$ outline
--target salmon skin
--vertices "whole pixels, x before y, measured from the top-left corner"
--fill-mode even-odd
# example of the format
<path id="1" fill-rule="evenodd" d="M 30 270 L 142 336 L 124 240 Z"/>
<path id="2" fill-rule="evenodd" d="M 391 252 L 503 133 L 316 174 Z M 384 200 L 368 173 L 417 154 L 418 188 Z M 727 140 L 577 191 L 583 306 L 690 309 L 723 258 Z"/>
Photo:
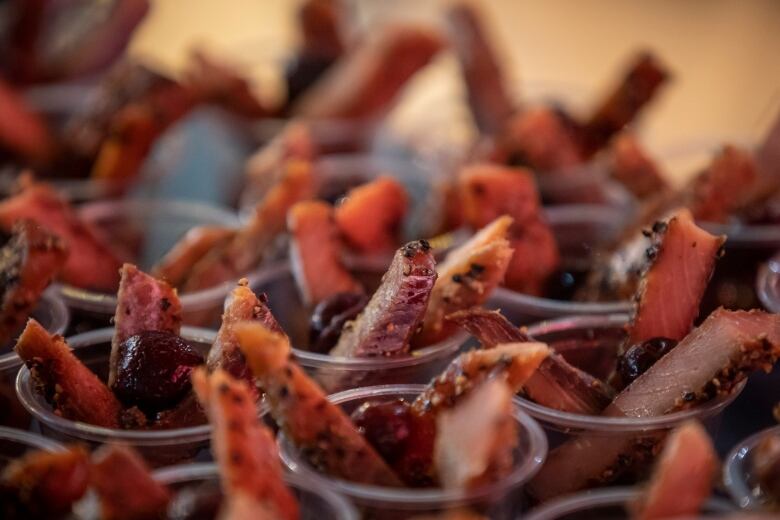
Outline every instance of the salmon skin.
<path id="1" fill-rule="evenodd" d="M 43 292 L 60 271 L 66 261 L 68 251 L 63 241 L 32 221 L 22 220 L 13 225 L 11 237 L 0 251 L 0 317 L 0 345 L 4 345 L 20 330 L 38 302 Z"/>
<path id="2" fill-rule="evenodd" d="M 410 340 L 421 324 L 431 292 L 437 277 L 432 249 L 425 240 L 407 243 L 396 252 L 390 267 L 383 277 L 380 286 L 355 320 L 345 324 L 338 342 L 329 354 L 334 356 L 351 357 L 400 356 L 408 353 L 410 349 Z"/>

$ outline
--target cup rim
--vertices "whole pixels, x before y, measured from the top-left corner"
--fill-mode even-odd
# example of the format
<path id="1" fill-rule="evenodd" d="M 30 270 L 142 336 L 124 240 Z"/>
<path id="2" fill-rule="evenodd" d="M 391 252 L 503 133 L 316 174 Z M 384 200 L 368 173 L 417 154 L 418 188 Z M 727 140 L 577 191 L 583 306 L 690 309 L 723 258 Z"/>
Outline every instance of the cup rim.
<path id="1" fill-rule="evenodd" d="M 161 213 L 188 216 L 198 220 L 213 220 L 213 224 L 236 228 L 240 226 L 239 218 L 235 213 L 220 207 L 199 202 L 180 200 L 159 200 L 151 198 L 141 198 L 137 199 L 107 200 L 89 202 L 79 207 L 79 214 L 83 216 L 91 214 L 95 216 L 110 215 L 121 213 Z M 55 286 L 69 307 L 80 310 L 105 314 L 113 314 L 117 304 L 117 294 L 108 294 L 93 291 L 58 282 Z M 179 294 L 183 312 L 197 311 L 212 306 L 217 302 L 221 302 L 235 286 L 241 277 L 201 290 Z M 258 268 L 243 276 L 252 281 L 257 278 L 262 269 Z"/>
<path id="2" fill-rule="evenodd" d="M 698 419 L 710 417 L 718 414 L 738 397 L 746 385 L 745 379 L 730 394 L 712 399 L 693 408 L 656 416 L 640 417 L 609 417 L 598 415 L 587 415 L 561 411 L 540 405 L 522 397 L 515 396 L 518 406 L 535 419 L 543 423 L 548 423 L 560 427 L 610 434 L 643 431 L 653 431 L 672 427 L 689 419 Z M 629 317 L 625 314 L 612 314 L 603 316 L 586 315 L 565 317 L 538 323 L 527 328 L 528 336 L 544 341 L 539 336 L 568 329 L 592 327 L 611 328 L 623 327 L 628 321 Z"/>
<path id="3" fill-rule="evenodd" d="M 631 301 L 585 302 L 558 300 L 525 294 L 502 287 L 498 287 L 491 296 L 489 300 L 494 306 L 500 307 L 504 306 L 511 307 L 515 311 L 527 312 L 532 315 L 542 317 L 554 317 L 570 315 L 593 314 L 607 314 L 627 312 L 631 309 Z M 624 218 L 625 213 L 617 208 L 609 206 L 590 204 L 567 204 L 547 207 L 543 209 L 546 219 L 553 227 L 557 224 L 588 221 L 595 222 L 608 226 Z"/>
<path id="4" fill-rule="evenodd" d="M 635 501 L 641 497 L 642 490 L 636 487 L 620 486 L 593 490 L 567 495 L 552 500 L 532 510 L 525 518 L 529 520 L 556 520 L 565 515 L 597 507 L 615 505 L 624 505 Z M 716 512 L 734 512 L 734 507 L 730 502 L 720 497 L 711 496 L 705 503 Z"/>
<path id="5" fill-rule="evenodd" d="M 36 307 L 44 306 L 52 311 L 53 319 L 46 329 L 51 334 L 55 334 L 60 335 L 64 334 L 70 320 L 70 314 L 67 306 L 58 293 L 56 289 L 50 286 L 43 293 Z M 22 360 L 13 350 L 0 356 L 0 372 L 15 368 L 23 364 Z"/>
<path id="6" fill-rule="evenodd" d="M 36 449 L 52 452 L 64 451 L 65 447 L 63 444 L 32 432 L 14 428 L 0 426 L 0 439 L 24 444 Z"/>
<path id="7" fill-rule="evenodd" d="M 760 300 L 767 310 L 777 313 L 780 312 L 780 251 L 759 267 L 756 283 L 756 292 Z"/>
<path id="8" fill-rule="evenodd" d="M 740 470 L 742 465 L 751 452 L 762 439 L 770 435 L 780 435 L 780 425 L 764 429 L 744 439 L 731 449 L 724 461 L 722 470 L 724 484 L 729 495 L 740 508 L 751 510 L 762 510 L 764 506 L 753 493 L 745 478 L 744 472 Z"/>
<path id="9" fill-rule="evenodd" d="M 322 498 L 330 505 L 340 520 L 358 520 L 358 515 L 354 506 L 342 496 L 322 486 L 316 486 L 307 478 L 289 471 L 284 471 L 283 477 L 286 484 L 313 493 Z M 182 481 L 215 478 L 220 481 L 219 470 L 215 462 L 208 463 L 195 463 L 174 465 L 155 470 L 152 474 L 155 480 L 167 485 L 174 484 Z"/>
<path id="10" fill-rule="evenodd" d="M 500 492 L 508 492 L 528 481 L 541 467 L 547 455 L 548 443 L 545 433 L 532 417 L 525 413 L 513 401 L 513 415 L 523 431 L 523 435 L 529 440 L 530 454 L 502 480 L 471 490 L 446 490 L 439 488 L 433 489 L 395 488 L 355 483 L 321 474 L 300 459 L 281 430 L 277 438 L 280 456 L 283 463 L 290 471 L 303 475 L 314 483 L 361 502 L 373 501 L 386 503 L 391 502 L 399 508 L 412 508 L 429 504 L 447 502 L 452 504 L 473 502 Z M 372 386 L 342 391 L 328 396 L 331 402 L 338 405 L 353 399 L 404 395 L 408 394 L 419 395 L 427 386 L 422 384 L 394 384 Z"/>
<path id="11" fill-rule="evenodd" d="M 469 334 L 459 330 L 444 340 L 412 351 L 410 355 L 395 357 L 352 358 L 318 353 L 298 348 L 293 345 L 291 349 L 298 363 L 303 367 L 310 369 L 327 368 L 332 369 L 336 367 L 341 370 L 354 371 L 398 369 L 416 365 L 441 358 L 454 353 L 468 340 Z M 272 282 L 285 275 L 293 276 L 289 260 L 283 260 L 267 267 L 261 272 L 250 287 L 255 287 Z M 354 266 L 372 269 L 377 267 L 385 260 L 377 258 L 357 258 L 352 262 Z"/>
<path id="12" fill-rule="evenodd" d="M 125 442 L 138 446 L 162 446 L 175 445 L 187 442 L 197 442 L 209 440 L 211 429 L 210 424 L 162 430 L 130 430 L 109 428 L 72 420 L 60 416 L 41 404 L 43 398 L 34 390 L 29 369 L 23 365 L 16 376 L 15 387 L 17 397 L 26 410 L 43 425 L 64 434 L 94 442 Z M 66 340 L 73 351 L 100 343 L 110 342 L 115 328 L 103 328 L 68 337 Z M 197 327 L 183 326 L 180 335 L 187 340 L 213 344 L 217 331 Z"/>

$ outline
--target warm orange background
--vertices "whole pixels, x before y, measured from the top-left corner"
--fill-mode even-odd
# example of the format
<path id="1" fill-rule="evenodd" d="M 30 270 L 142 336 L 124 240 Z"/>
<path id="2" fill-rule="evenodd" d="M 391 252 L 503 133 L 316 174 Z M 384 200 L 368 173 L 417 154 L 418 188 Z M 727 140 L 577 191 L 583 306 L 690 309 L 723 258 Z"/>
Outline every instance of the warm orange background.
<path id="1" fill-rule="evenodd" d="M 527 92 L 539 84 L 552 84 L 552 90 L 575 96 L 574 102 L 585 106 L 614 75 L 631 51 L 644 46 L 655 50 L 675 73 L 675 81 L 644 120 L 647 140 L 655 150 L 690 140 L 732 137 L 752 141 L 768 126 L 774 111 L 780 110 L 780 0 L 661 0 L 651 1 L 601 0 L 594 1 L 558 0 L 486 0 L 482 2 L 487 19 L 495 29 L 493 38 L 517 80 L 518 90 Z M 293 20 L 296 0 L 156 0 L 151 14 L 132 45 L 132 53 L 153 57 L 165 67 L 178 68 L 187 49 L 198 43 L 248 66 L 262 83 L 264 71 L 262 63 L 295 43 Z M 397 118 L 412 117 L 420 110 L 431 112 L 431 102 L 444 105 L 459 92 L 453 61 L 445 56 L 409 92 Z M 398 16 L 431 21 L 440 2 L 421 0 L 354 0 L 350 1 L 363 24 Z"/>

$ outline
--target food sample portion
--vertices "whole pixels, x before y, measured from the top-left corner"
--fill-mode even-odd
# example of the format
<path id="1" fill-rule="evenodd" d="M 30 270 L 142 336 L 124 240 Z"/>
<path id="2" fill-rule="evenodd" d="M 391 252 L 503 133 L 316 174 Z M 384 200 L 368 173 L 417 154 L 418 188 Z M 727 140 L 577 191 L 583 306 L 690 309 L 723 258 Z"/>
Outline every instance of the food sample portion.
<path id="1" fill-rule="evenodd" d="M 404 401 L 368 401 L 354 411 L 351 418 L 338 406 L 330 402 L 315 381 L 310 379 L 290 355 L 290 346 L 287 339 L 256 324 L 245 324 L 236 328 L 241 348 L 260 386 L 265 392 L 273 418 L 306 462 L 326 475 L 358 483 L 390 487 L 443 485 L 455 489 L 467 489 L 498 480 L 512 469 L 514 462 L 513 446 L 517 439 L 516 424 L 511 416 L 510 397 L 536 369 L 548 352 L 546 345 L 533 343 L 504 344 L 489 350 L 475 350 L 461 356 L 412 403 Z M 455 452 L 462 456 L 462 447 L 477 439 L 480 449 L 474 458 L 455 457 Z M 459 425 L 470 423 L 468 434 Z"/>
<path id="2" fill-rule="evenodd" d="M 55 235 L 30 220 L 20 220 L 12 227 L 10 236 L 0 250 L 0 336 L 0 345 L 5 345 L 21 329 L 40 299 L 43 292 L 61 270 L 66 261 L 68 250 L 64 243 Z"/>
<path id="3" fill-rule="evenodd" d="M 192 395 L 189 375 L 194 368 L 204 363 L 204 355 L 180 336 L 181 305 L 175 292 L 167 284 L 140 271 L 134 265 L 126 264 L 123 268 L 117 310 L 114 320 L 115 328 L 108 361 L 108 375 L 106 383 L 79 359 L 62 337 L 49 335 L 35 320 L 30 320 L 14 349 L 29 368 L 36 392 L 40 392 L 56 414 L 66 419 L 108 428 L 137 430 L 181 428 L 205 423 L 205 416 Z"/>

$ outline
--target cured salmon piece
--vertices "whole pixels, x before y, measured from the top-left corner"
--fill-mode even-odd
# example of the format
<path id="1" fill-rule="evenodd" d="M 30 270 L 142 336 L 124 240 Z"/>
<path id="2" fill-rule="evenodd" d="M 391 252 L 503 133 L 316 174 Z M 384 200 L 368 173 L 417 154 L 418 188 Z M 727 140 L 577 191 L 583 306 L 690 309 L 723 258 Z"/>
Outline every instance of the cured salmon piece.
<path id="1" fill-rule="evenodd" d="M 51 335 L 35 320 L 30 319 L 15 347 L 16 352 L 29 368 L 34 381 L 38 384 L 59 415 L 72 420 L 109 428 L 117 428 L 122 407 L 118 400 L 105 384 L 76 357 L 61 336 Z"/>
<path id="2" fill-rule="evenodd" d="M 394 249 L 399 242 L 399 236 L 408 208 L 408 197 L 404 188 L 397 180 L 387 176 L 381 176 L 374 180 L 351 190 L 335 209 L 335 220 L 339 230 L 349 246 L 361 252 L 368 253 L 381 252 Z"/>
<path id="3" fill-rule="evenodd" d="M 100 506 L 100 518 L 107 520 L 135 520 L 141 518 L 157 518 L 164 517 L 172 494 L 165 486 L 154 479 L 150 469 L 138 453 L 129 447 L 117 444 L 106 444 L 93 454 L 90 470 L 90 483 L 98 498 Z"/>
<path id="4" fill-rule="evenodd" d="M 681 425 L 671 433 L 657 462 L 649 485 L 640 502 L 634 508 L 633 518 L 637 520 L 658 520 L 698 514 L 701 507 L 712 492 L 712 485 L 718 471 L 718 458 L 709 435 L 699 423 L 692 421 Z"/>
<path id="5" fill-rule="evenodd" d="M 222 489 L 229 503 L 236 493 L 245 493 L 276 513 L 276 518 L 294 520 L 298 519 L 298 503 L 283 481 L 283 472 L 273 433 L 259 420 L 254 390 L 244 381 L 235 379 L 219 368 L 209 375 L 201 368 L 193 372 L 193 385 L 200 401 L 207 413 L 212 427 L 212 448 L 219 468 Z"/>
<path id="6" fill-rule="evenodd" d="M 302 47 L 293 61 L 288 63 L 286 71 L 287 87 L 287 106 L 291 105 L 329 69 L 343 54 L 345 50 L 345 46 L 339 26 L 342 21 L 342 6 L 340 0 L 308 0 L 303 2 L 298 11 L 298 20 L 302 38 Z"/>
<path id="7" fill-rule="evenodd" d="M 284 178 L 286 163 L 291 160 L 297 160 L 311 162 L 317 158 L 320 152 L 318 145 L 316 144 L 309 125 L 301 121 L 294 120 L 283 127 L 281 132 L 268 143 L 252 155 L 247 161 L 244 174 L 245 178 L 245 187 L 241 197 L 242 205 L 255 204 L 263 199 L 272 187 L 276 185 Z"/>
<path id="8" fill-rule="evenodd" d="M 476 307 L 455 312 L 445 317 L 447 321 L 453 322 L 473 336 L 481 343 L 482 347 L 488 349 L 503 343 L 526 342 L 530 340 L 525 331 L 515 326 L 499 311 Z"/>
<path id="9" fill-rule="evenodd" d="M 584 159 L 578 145 L 574 132 L 563 118 L 552 109 L 544 107 L 531 107 L 509 118 L 503 132 L 498 138 L 492 155 L 503 162 L 527 165 L 536 171 L 545 172 L 554 172 L 566 170 L 581 164 Z"/>
<path id="10" fill-rule="evenodd" d="M 432 249 L 425 240 L 408 243 L 397 251 L 389 268 L 383 277 L 381 284 L 368 303 L 355 320 L 345 324 L 338 342 L 330 352 L 332 356 L 353 357 L 394 356 L 403 355 L 409 352 L 411 338 L 418 329 L 422 320 L 437 277 Z"/>
<path id="11" fill-rule="evenodd" d="M 759 179 L 759 175 L 755 162 L 751 153 L 733 146 L 726 146 L 716 155 L 710 165 L 684 188 L 683 194 L 687 205 L 697 221 L 718 222 L 723 222 L 731 215 L 754 201 L 755 189 Z"/>
<path id="12" fill-rule="evenodd" d="M 50 186 L 38 182 L 25 187 L 19 195 L 0 201 L 0 226 L 9 233 L 16 222 L 23 219 L 31 220 L 60 237 L 68 248 L 69 254 L 61 275 L 65 282 L 80 288 L 110 292 L 115 291 L 119 280 L 118 272 L 122 263 L 107 244 L 88 226 L 79 218 L 71 206 L 58 195 Z"/>
<path id="13" fill-rule="evenodd" d="M 546 407 L 567 412 L 587 414 L 597 414 L 611 402 L 612 390 L 598 379 L 568 363 L 563 357 L 551 351 L 534 373 L 523 386 L 523 393 L 531 400 Z M 488 349 L 502 343 L 523 342 L 531 341 L 525 332 L 511 324 L 500 312 L 476 308 L 453 313 L 447 319 L 454 322 L 478 339 L 484 348 Z"/>
<path id="14" fill-rule="evenodd" d="M 293 275 L 306 305 L 316 305 L 338 293 L 363 291 L 361 285 L 344 266 L 341 260 L 341 242 L 331 206 L 323 201 L 306 201 L 298 203 L 292 207 L 287 216 L 287 226 L 291 236 L 290 249 L 290 258 Z"/>
<path id="15" fill-rule="evenodd" d="M 345 479 L 353 482 L 383 486 L 401 487 L 401 481 L 374 449 L 364 438 L 341 408 L 329 402 L 323 390 L 297 364 L 290 355 L 291 349 L 289 342 L 284 336 L 271 332 L 260 324 L 244 323 L 234 327 L 240 346 L 255 377 L 264 391 L 272 416 L 290 441 L 314 467 L 337 478 Z"/>
<path id="16" fill-rule="evenodd" d="M 541 211 L 541 203 L 532 172 L 523 168 L 512 168 L 489 164 L 477 164 L 463 169 L 460 176 L 461 193 L 459 198 L 465 222 L 475 229 L 481 228 L 503 215 L 511 216 L 515 220 L 510 229 L 510 240 L 514 253 L 507 269 L 504 285 L 513 290 L 527 294 L 538 295 L 542 293 L 547 278 L 559 268 L 560 256 L 555 238 Z"/>
<path id="17" fill-rule="evenodd" d="M 174 287 L 180 286 L 184 282 L 196 263 L 213 249 L 218 249 L 235 236 L 237 230 L 219 226 L 203 226 L 190 229 L 156 265 L 151 269 L 150 274 L 156 278 L 164 280 Z"/>
<path id="18" fill-rule="evenodd" d="M 428 64 L 445 45 L 442 35 L 430 29 L 408 25 L 387 26 L 354 48 L 327 72 L 325 76 L 304 94 L 293 107 L 293 114 L 304 118 L 323 119 L 351 119 L 381 117 L 389 110 L 403 87 L 416 73 Z"/>
<path id="19" fill-rule="evenodd" d="M 223 369 L 233 377 L 251 382 L 253 381 L 252 375 L 241 352 L 234 329 L 237 324 L 247 321 L 257 321 L 273 332 L 284 334 L 282 329 L 267 306 L 265 295 L 258 296 L 249 288 L 247 279 L 242 279 L 232 292 L 222 317 L 221 325 L 214 342 L 208 353 L 207 364 L 209 370 Z"/>
<path id="20" fill-rule="evenodd" d="M 681 208 L 667 222 L 654 226 L 653 244 L 646 254 L 651 263 L 643 277 L 635 298 L 637 303 L 635 313 L 628 328 L 628 335 L 625 345 L 629 346 L 658 337 L 668 338 L 677 341 L 682 339 L 689 333 L 698 314 L 700 303 L 713 272 L 726 236 L 715 236 L 696 226 L 689 211 Z"/>
<path id="21" fill-rule="evenodd" d="M 66 245 L 59 238 L 30 220 L 20 220 L 13 226 L 11 238 L 0 250 L 0 345 L 6 344 L 14 334 L 20 330 L 40 299 L 42 293 L 55 277 L 65 263 L 68 254 Z"/>
<path id="22" fill-rule="evenodd" d="M 606 145 L 612 137 L 635 119 L 640 112 L 653 98 L 659 89 L 669 78 L 669 74 L 665 67 L 650 52 L 643 52 L 634 58 L 621 82 L 615 90 L 611 92 L 582 126 L 581 137 L 583 150 L 588 158 Z"/>
<path id="23" fill-rule="evenodd" d="M 482 383 L 451 409 L 443 410 L 438 414 L 433 459 L 442 487 L 446 489 L 473 489 L 500 479 L 510 471 L 514 464 L 513 452 L 518 443 L 518 428 L 512 413 L 512 392 L 505 380 L 493 378 Z"/>
<path id="24" fill-rule="evenodd" d="M 237 231 L 236 235 L 222 247 L 214 250 L 195 264 L 183 287 L 183 291 L 190 292 L 214 286 L 227 281 L 236 280 L 259 266 L 274 241 L 286 228 L 286 214 L 295 203 L 312 198 L 314 194 L 314 182 L 310 163 L 298 161 L 290 161 L 285 164 L 282 179 L 270 189 L 262 201 L 258 203 L 250 220 L 244 227 Z"/>
<path id="25" fill-rule="evenodd" d="M 754 311 L 728 311 L 720 309 L 712 313 L 703 324 L 688 335 L 673 349 L 659 360 L 621 392 L 605 410 L 602 415 L 617 417 L 649 417 L 661 415 L 727 394 L 751 372 L 758 370 L 769 371 L 780 356 L 780 315 Z M 613 481 L 634 463 L 652 455 L 652 448 L 657 441 L 658 434 L 648 433 L 650 441 L 630 436 L 583 434 L 563 444 L 551 452 L 543 468 L 531 482 L 530 490 L 537 499 L 543 500 L 582 489 L 588 486 Z"/>
<path id="26" fill-rule="evenodd" d="M 436 414 L 440 409 L 451 408 L 468 392 L 485 380 L 494 377 L 500 377 L 506 380 L 513 393 L 519 391 L 524 383 L 531 377 L 550 352 L 544 343 L 523 342 L 502 344 L 486 350 L 472 350 L 461 355 L 451 362 L 445 371 L 428 384 L 427 388 L 413 401 L 412 408 L 417 415 Z"/>
<path id="27" fill-rule="evenodd" d="M 157 139 L 170 127 L 191 111 L 199 102 L 197 92 L 192 88 L 169 80 L 148 91 L 139 99 L 124 106 L 113 115 L 106 134 L 99 147 L 91 172 L 92 178 L 113 179 L 127 179 L 137 175 Z"/>
<path id="28" fill-rule="evenodd" d="M 114 317 L 115 328 L 112 340 L 108 385 L 112 388 L 116 383 L 118 358 L 120 345 L 130 337 L 145 331 L 169 332 L 178 336 L 182 321 L 182 309 L 177 293 L 168 283 L 157 279 L 141 271 L 133 264 L 123 264 L 121 272 L 121 279 L 117 299 L 117 306 Z"/>
<path id="29" fill-rule="evenodd" d="M 218 60 L 201 49 L 194 49 L 190 54 L 188 63 L 184 74 L 186 86 L 194 91 L 194 95 L 199 103 L 207 103 L 219 106 L 237 115 L 249 118 L 261 118 L 271 116 L 275 110 L 256 96 L 248 79 L 238 70 L 222 60 Z"/>
<path id="30" fill-rule="evenodd" d="M 55 142 L 47 127 L 45 122 L 39 114 L 35 113 L 20 94 L 11 85 L 0 79 L 0 150 L 4 149 L 22 158 L 33 165 L 44 165 L 51 160 L 55 151 Z"/>
<path id="31" fill-rule="evenodd" d="M 446 321 L 445 317 L 457 311 L 482 305 L 498 285 L 502 282 L 512 254 L 507 238 L 512 221 L 511 217 L 503 216 L 484 227 L 465 243 L 448 253 L 445 259 L 438 267 L 438 277 L 432 291 L 423 322 L 423 329 L 414 337 L 413 346 L 431 345 L 449 336 L 454 330 L 455 324 Z"/>
<path id="32" fill-rule="evenodd" d="M 39 450 L 29 452 L 16 459 L 9 462 L 0 476 L 0 509 L 6 518 L 64 518 L 70 513 L 73 505 L 85 495 L 89 482 L 89 462 L 87 452 L 79 447 L 71 447 L 64 451 L 50 452 Z"/>
<path id="33" fill-rule="evenodd" d="M 660 170 L 659 166 L 646 152 L 635 137 L 629 133 L 621 133 L 613 141 L 610 147 L 607 160 L 608 164 L 607 168 L 611 177 L 621 183 L 639 199 L 643 199 L 661 194 L 668 193 L 671 189 Z"/>
<path id="34" fill-rule="evenodd" d="M 485 134 L 494 134 L 500 131 L 506 121 L 512 114 L 515 108 L 510 95 L 507 91 L 504 77 L 497 57 L 488 40 L 475 5 L 465 2 L 461 2 L 450 7 L 447 12 L 450 39 L 459 62 L 467 90 L 469 106 L 478 129 Z"/>

